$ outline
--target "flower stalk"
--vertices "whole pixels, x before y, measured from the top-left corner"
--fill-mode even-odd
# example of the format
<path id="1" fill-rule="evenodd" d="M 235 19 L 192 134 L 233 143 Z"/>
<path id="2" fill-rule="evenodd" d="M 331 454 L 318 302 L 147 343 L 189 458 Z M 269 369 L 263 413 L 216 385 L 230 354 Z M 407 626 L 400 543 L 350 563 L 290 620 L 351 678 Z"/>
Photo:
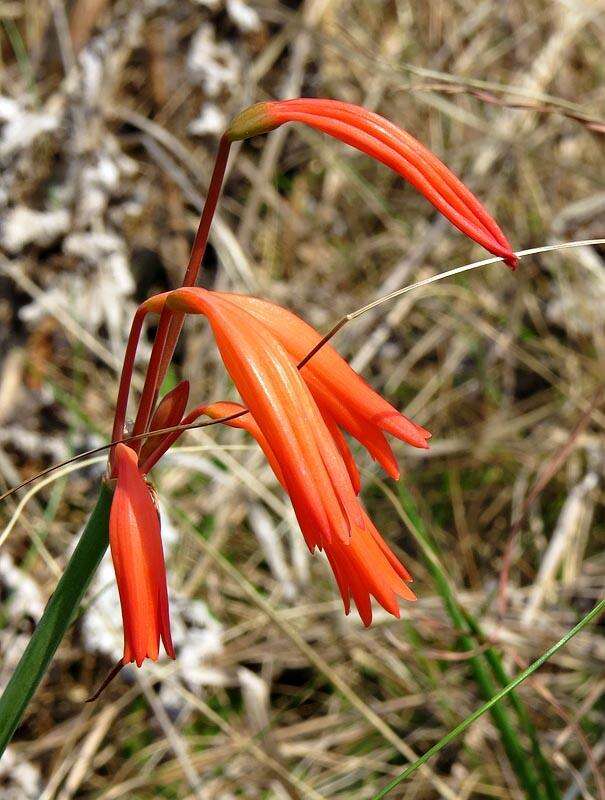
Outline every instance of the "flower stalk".
<path id="1" fill-rule="evenodd" d="M 165 308 L 161 314 L 146 374 L 145 381 L 133 430 L 134 435 L 141 434 L 147 431 L 158 391 L 167 372 L 183 324 L 184 314 Z M 231 143 L 227 136 L 223 136 L 220 142 L 207 194 L 182 286 L 194 286 L 205 254 L 211 225 L 217 206 L 227 166 Z M 140 451 L 141 443 L 137 442 L 134 446 L 136 453 Z"/>

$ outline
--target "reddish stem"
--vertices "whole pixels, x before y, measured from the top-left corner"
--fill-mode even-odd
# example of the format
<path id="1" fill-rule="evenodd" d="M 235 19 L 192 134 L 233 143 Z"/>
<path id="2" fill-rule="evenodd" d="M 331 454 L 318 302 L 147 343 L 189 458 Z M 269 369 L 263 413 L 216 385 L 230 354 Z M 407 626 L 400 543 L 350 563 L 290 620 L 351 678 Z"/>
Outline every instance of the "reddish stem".
<path id="1" fill-rule="evenodd" d="M 124 435 L 124 428 L 127 410 L 128 400 L 137 349 L 144 320 L 148 312 L 143 306 L 139 306 L 136 311 L 131 328 L 125 353 L 117 399 L 112 435 L 112 441 L 122 439 Z"/>
<path id="2" fill-rule="evenodd" d="M 133 432 L 133 436 L 144 433 L 148 427 L 158 389 L 164 378 L 173 354 L 183 324 L 184 314 L 174 312 L 165 306 L 160 317 Z M 215 213 L 226 169 L 231 143 L 224 135 L 220 141 L 205 203 L 182 285 L 194 286 L 206 249 L 211 223 Z M 139 452 L 143 442 L 139 441 L 134 444 L 135 452 Z"/>
<path id="3" fill-rule="evenodd" d="M 220 141 L 218 150 L 205 204 L 203 210 L 182 286 L 194 286 L 205 254 L 211 223 L 215 213 L 223 182 L 231 145 L 231 143 L 224 134 Z M 170 327 L 164 350 L 160 375 L 160 381 L 164 377 L 173 354 L 182 327 L 184 314 L 175 314 L 171 319 Z"/>

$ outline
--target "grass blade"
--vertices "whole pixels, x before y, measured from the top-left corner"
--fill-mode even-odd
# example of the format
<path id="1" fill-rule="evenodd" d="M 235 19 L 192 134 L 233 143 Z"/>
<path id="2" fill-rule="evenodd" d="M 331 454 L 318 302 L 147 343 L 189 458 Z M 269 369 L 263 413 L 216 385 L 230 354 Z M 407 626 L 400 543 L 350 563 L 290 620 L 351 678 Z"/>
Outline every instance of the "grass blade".
<path id="1" fill-rule="evenodd" d="M 427 566 L 454 626 L 459 633 L 458 648 L 467 652 L 477 651 L 479 645 L 467 623 L 467 616 L 457 600 L 450 579 L 441 564 L 434 544 L 431 540 L 411 494 L 400 480 L 399 487 L 399 497 L 401 504 L 405 522 L 421 547 L 426 558 Z M 510 763 L 530 800 L 546 800 L 547 796 L 541 786 L 538 774 L 532 762 L 527 756 L 505 708 L 501 705 L 493 708 L 491 713 Z M 488 700 L 497 693 L 490 672 L 490 661 L 483 655 L 475 655 L 468 659 L 473 676 L 484 698 Z"/>
<path id="2" fill-rule="evenodd" d="M 549 762 L 542 751 L 536 729 L 527 710 L 518 696 L 514 691 L 510 691 L 508 698 L 515 712 L 521 726 L 530 740 L 533 756 L 544 785 L 548 800 L 560 800 L 561 794 L 556 783 L 554 775 Z M 484 654 L 498 683 L 503 687 L 509 682 L 509 678 L 505 670 L 499 652 L 493 647 L 489 647 Z M 462 608 L 467 623 L 479 642 L 486 642 L 487 640 L 478 622 L 469 612 Z"/>
<path id="3" fill-rule="evenodd" d="M 569 631 L 557 642 L 528 667 L 520 673 L 506 686 L 453 729 L 418 759 L 409 766 L 371 799 L 380 800 L 428 761 L 431 757 L 439 752 L 484 714 L 492 709 L 513 690 L 522 683 L 535 672 L 593 620 L 597 618 L 605 609 L 605 599 L 602 599 Z"/>

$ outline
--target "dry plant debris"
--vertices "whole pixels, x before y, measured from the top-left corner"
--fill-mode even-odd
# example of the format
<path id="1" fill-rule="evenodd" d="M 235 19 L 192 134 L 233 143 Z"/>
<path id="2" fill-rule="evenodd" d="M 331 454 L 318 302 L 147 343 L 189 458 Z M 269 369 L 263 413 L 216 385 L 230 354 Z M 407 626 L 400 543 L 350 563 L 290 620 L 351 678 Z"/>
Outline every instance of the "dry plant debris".
<path id="1" fill-rule="evenodd" d="M 0 490 L 56 460 L 104 441 L 110 427 L 120 359 L 136 302 L 176 284 L 186 260 L 220 131 L 231 115 L 253 100 L 307 94 L 362 103 L 401 123 L 449 162 L 493 212 L 518 249 L 548 242 L 604 236 L 605 230 L 602 48 L 605 14 L 600 0 L 429 3 L 352 0 L 185 0 L 37 2 L 0 2 Z M 82 705 L 120 645 L 120 614 L 108 564 L 102 566 L 88 601 L 0 767 L 1 795 L 9 800 L 153 798 L 369 798 L 402 767 L 406 749 L 423 752 L 480 702 L 464 655 L 410 538 L 378 483 L 363 496 L 388 539 L 410 555 L 420 601 L 395 622 L 379 612 L 372 630 L 344 617 L 325 564 L 305 552 L 291 512 L 257 448 L 237 430 L 197 431 L 162 467 L 161 490 L 178 661 L 124 676 L 95 707 Z M 510 531 L 545 464 L 564 446 L 603 380 L 605 356 L 605 250 L 598 246 L 526 259 L 514 279 L 503 270 L 481 272 L 411 294 L 358 320 L 339 335 L 336 347 L 389 399 L 435 433 L 429 453 L 398 449 L 408 486 L 443 554 L 460 599 L 477 614 L 511 669 L 530 663 L 603 593 L 605 409 L 597 406 L 566 458 L 528 510 L 513 552 L 506 616 L 498 616 L 498 577 Z M 308 130 L 280 129 L 263 145 L 246 143 L 233 161 L 202 281 L 221 290 L 256 291 L 294 309 L 318 327 L 394 288 L 473 258 L 476 252 L 387 170 Z M 0 555 L 0 684 L 6 681 L 74 543 L 103 464 L 95 463 L 49 483 L 26 505 Z M 605 756 L 602 626 L 580 636 L 522 691 L 567 799 L 598 797 L 595 775 Z M 519 793 L 490 720 L 484 718 L 392 797 L 516 798 Z M 202 322 L 188 325 L 179 350 L 179 368 L 197 398 L 218 398 L 230 392 Z M 352 708 L 334 689 L 334 675 L 344 679 L 368 714 Z M 252 584 L 274 611 L 272 620 L 242 587 Z M 212 555 L 216 548 L 237 570 L 228 578 Z M 322 658 L 314 664 L 297 644 L 301 636 Z M 0 508 L 0 522 L 7 524 L 17 501 Z M 170 515 L 173 497 L 182 513 Z"/>

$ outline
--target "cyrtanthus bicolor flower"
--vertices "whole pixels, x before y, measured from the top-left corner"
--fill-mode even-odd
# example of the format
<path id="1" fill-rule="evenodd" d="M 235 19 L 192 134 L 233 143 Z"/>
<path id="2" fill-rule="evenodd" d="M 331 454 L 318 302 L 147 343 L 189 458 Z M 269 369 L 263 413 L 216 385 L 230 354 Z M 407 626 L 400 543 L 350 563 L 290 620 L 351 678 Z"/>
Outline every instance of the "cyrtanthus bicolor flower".
<path id="1" fill-rule="evenodd" d="M 346 142 L 392 168 L 420 191 L 455 226 L 514 268 L 517 260 L 505 236 L 477 199 L 438 159 L 411 136 L 371 111 L 333 100 L 299 99 L 258 104 L 239 114 L 222 137 L 206 201 L 182 288 L 150 298 L 137 309 L 128 341 L 118 395 L 112 442 L 126 440 L 125 420 L 135 358 L 145 318 L 151 312 L 160 316 L 132 434 L 135 438 L 112 447 L 108 475 L 116 483 L 110 517 L 110 544 L 118 583 L 124 626 L 124 664 L 158 658 L 160 638 L 168 655 L 175 657 L 170 632 L 165 568 L 158 515 L 147 474 L 187 427 L 203 415 L 249 432 L 262 448 L 276 477 L 289 496 L 308 547 L 324 549 L 335 576 L 347 613 L 353 600 L 365 625 L 371 624 L 371 595 L 393 615 L 399 616 L 397 597 L 413 601 L 409 574 L 383 540 L 359 500 L 360 476 L 344 434 L 357 439 L 392 479 L 400 475 L 387 433 L 417 448 L 427 448 L 428 431 L 399 412 L 368 385 L 318 332 L 290 311 L 258 298 L 194 288 L 224 175 L 231 142 L 268 131 L 286 122 L 301 122 Z M 158 402 L 158 393 L 185 317 L 189 314 L 201 314 L 208 320 L 225 366 L 245 406 L 225 401 L 201 405 L 186 413 L 189 383 L 182 382 Z"/>
<path id="2" fill-rule="evenodd" d="M 115 451 L 115 465 L 116 485 L 110 513 L 109 534 L 111 552 L 117 580 L 124 622 L 124 651 L 122 663 L 136 662 L 139 667 L 146 658 L 157 660 L 160 636 L 167 653 L 171 658 L 175 657 L 171 638 L 165 566 L 161 540 L 159 515 L 148 486 L 139 470 L 137 454 L 125 444 L 117 444 Z"/>
<path id="3" fill-rule="evenodd" d="M 435 155 L 409 134 L 378 114 L 355 105 L 330 99 L 310 98 L 300 98 L 289 100 L 261 102 L 243 111 L 233 120 L 226 133 L 233 141 L 270 131 L 287 122 L 299 122 L 321 131 L 354 147 L 388 166 L 404 178 L 420 192 L 457 228 L 491 252 L 503 258 L 513 270 L 518 261 L 508 241 L 494 220 L 471 192 Z"/>

